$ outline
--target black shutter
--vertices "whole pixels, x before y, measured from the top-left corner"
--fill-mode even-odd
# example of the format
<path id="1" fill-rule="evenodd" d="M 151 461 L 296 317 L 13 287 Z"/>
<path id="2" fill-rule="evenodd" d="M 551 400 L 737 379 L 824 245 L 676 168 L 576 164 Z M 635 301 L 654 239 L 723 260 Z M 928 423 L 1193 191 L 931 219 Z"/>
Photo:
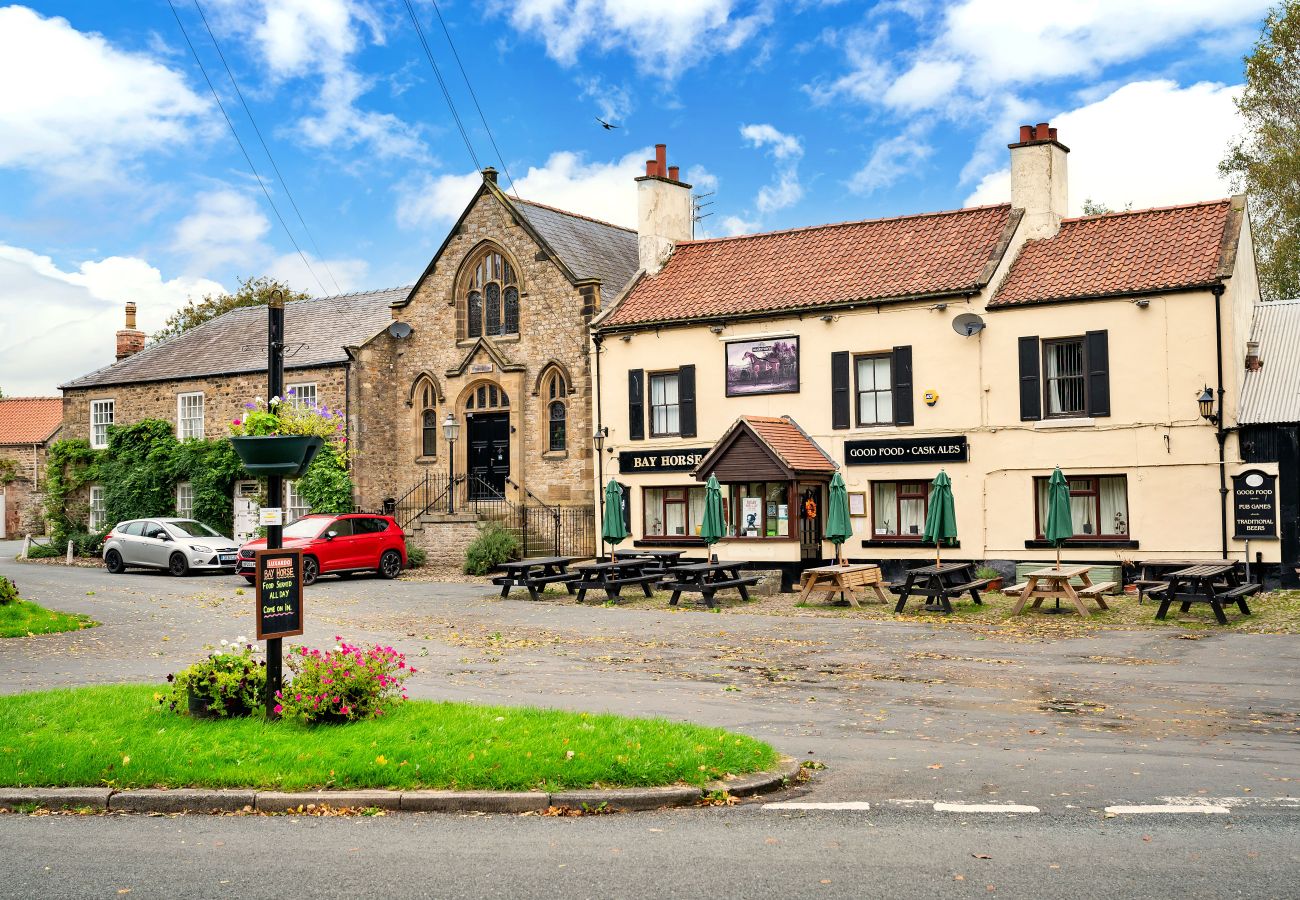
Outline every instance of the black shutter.
<path id="1" fill-rule="evenodd" d="M 697 433 L 696 417 L 695 376 L 695 365 L 683 365 L 678 372 L 679 431 L 680 437 L 694 437 Z"/>
<path id="2" fill-rule="evenodd" d="M 832 429 L 846 429 L 850 427 L 850 376 L 849 355 L 847 351 L 832 352 L 831 365 L 832 387 Z"/>
<path id="3" fill-rule="evenodd" d="M 643 440 L 645 436 L 644 405 L 644 369 L 636 369 L 628 371 L 629 403 L 629 440 Z"/>
<path id="4" fill-rule="evenodd" d="M 1042 398 L 1040 368 L 1039 339 L 1037 336 L 1019 338 L 1020 409 L 1022 422 L 1042 419 Z"/>
<path id="5" fill-rule="evenodd" d="M 913 383 L 912 370 L 912 347 L 908 345 L 893 348 L 892 372 L 893 382 L 892 388 L 893 396 L 894 424 L 907 426 L 914 425 Z"/>
<path id="6" fill-rule="evenodd" d="M 1092 417 L 1106 417 L 1111 416 L 1109 382 L 1108 349 L 1108 333 L 1104 330 L 1087 332 L 1085 343 L 1085 361 L 1088 381 L 1087 414 Z"/>

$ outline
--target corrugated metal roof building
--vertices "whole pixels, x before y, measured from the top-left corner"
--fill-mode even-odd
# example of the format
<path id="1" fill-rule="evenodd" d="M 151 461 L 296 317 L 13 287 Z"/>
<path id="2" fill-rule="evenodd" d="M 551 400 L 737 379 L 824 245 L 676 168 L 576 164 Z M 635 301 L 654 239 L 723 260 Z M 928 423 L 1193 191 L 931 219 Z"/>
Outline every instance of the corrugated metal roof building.
<path id="1" fill-rule="evenodd" d="M 1258 367 L 1247 367 L 1243 380 L 1239 421 L 1241 425 L 1300 423 L 1300 300 L 1257 303 L 1254 312 L 1250 341 L 1258 344 L 1257 352 L 1260 363 Z"/>

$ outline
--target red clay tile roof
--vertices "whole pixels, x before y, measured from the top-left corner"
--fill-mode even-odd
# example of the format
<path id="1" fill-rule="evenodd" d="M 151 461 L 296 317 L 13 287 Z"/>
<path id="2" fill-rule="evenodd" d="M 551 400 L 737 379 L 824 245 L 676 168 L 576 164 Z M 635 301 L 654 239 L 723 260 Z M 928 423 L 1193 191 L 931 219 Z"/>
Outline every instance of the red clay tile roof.
<path id="1" fill-rule="evenodd" d="M 44 443 L 60 428 L 63 414 L 63 402 L 61 398 L 42 398 L 0 398 L 0 445 L 33 444 Z"/>
<path id="2" fill-rule="evenodd" d="M 744 416 L 741 420 L 785 461 L 789 468 L 800 473 L 822 472 L 833 474 L 836 470 L 836 465 L 818 445 L 796 424 L 787 417 Z"/>
<path id="3" fill-rule="evenodd" d="M 836 304 L 975 291 L 985 285 L 1006 245 L 1013 214 L 1009 204 L 945 212 L 829 225 L 753 235 L 681 242 L 659 274 L 640 278 L 600 327 L 609 327 L 697 318 L 725 317 Z"/>
<path id="4" fill-rule="evenodd" d="M 1059 233 L 1051 238 L 1027 241 L 990 303 L 990 308 L 1058 300 L 1191 288 L 1208 285 L 1219 277 L 1225 231 L 1232 217 L 1233 200 L 1225 200 L 1063 220 Z"/>

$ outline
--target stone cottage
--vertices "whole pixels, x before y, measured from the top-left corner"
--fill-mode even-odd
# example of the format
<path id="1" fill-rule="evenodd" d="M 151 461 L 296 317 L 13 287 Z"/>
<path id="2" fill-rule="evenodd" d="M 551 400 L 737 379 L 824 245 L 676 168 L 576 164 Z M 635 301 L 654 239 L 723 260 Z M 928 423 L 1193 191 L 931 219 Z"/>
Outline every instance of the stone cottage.
<path id="1" fill-rule="evenodd" d="M 11 539 L 43 531 L 40 507 L 40 497 L 46 466 L 46 454 L 51 443 L 61 434 L 62 402 L 58 397 L 22 397 L 18 398 L 0 398 L 0 539 Z"/>

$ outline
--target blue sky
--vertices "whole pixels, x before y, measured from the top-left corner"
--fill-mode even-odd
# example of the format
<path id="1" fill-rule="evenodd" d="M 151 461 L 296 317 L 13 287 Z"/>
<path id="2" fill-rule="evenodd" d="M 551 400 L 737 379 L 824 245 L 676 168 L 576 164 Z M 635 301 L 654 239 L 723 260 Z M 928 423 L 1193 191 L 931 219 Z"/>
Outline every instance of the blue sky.
<path id="1" fill-rule="evenodd" d="M 1268 4 L 1259 0 L 1098 0 L 1094 2 L 995 0 L 853 2 L 701 0 L 441 0 L 440 9 L 520 196 L 634 226 L 634 178 L 658 140 L 700 192 L 714 191 L 700 234 L 719 235 L 957 207 L 1006 199 L 1006 146 L 1021 123 L 1051 120 L 1071 149 L 1071 198 L 1142 207 L 1224 196 L 1214 166 L 1238 128 L 1231 101 Z M 477 176 L 401 0 L 199 0 L 284 179 L 276 177 L 233 91 L 193 0 L 174 0 L 185 27 L 307 264 L 299 258 L 230 135 L 166 0 L 86 1 L 0 7 L 0 365 L 0 387 L 8 395 L 52 393 L 58 383 L 110 362 L 123 302 L 135 299 L 149 331 L 188 297 L 235 286 L 240 275 L 272 274 L 314 294 L 407 284 L 418 275 L 473 191 Z M 429 0 L 411 0 L 481 163 L 501 168 Z M 286 184 L 311 230 L 307 235 L 288 200 Z M 623 126 L 606 132 L 596 115 Z"/>

